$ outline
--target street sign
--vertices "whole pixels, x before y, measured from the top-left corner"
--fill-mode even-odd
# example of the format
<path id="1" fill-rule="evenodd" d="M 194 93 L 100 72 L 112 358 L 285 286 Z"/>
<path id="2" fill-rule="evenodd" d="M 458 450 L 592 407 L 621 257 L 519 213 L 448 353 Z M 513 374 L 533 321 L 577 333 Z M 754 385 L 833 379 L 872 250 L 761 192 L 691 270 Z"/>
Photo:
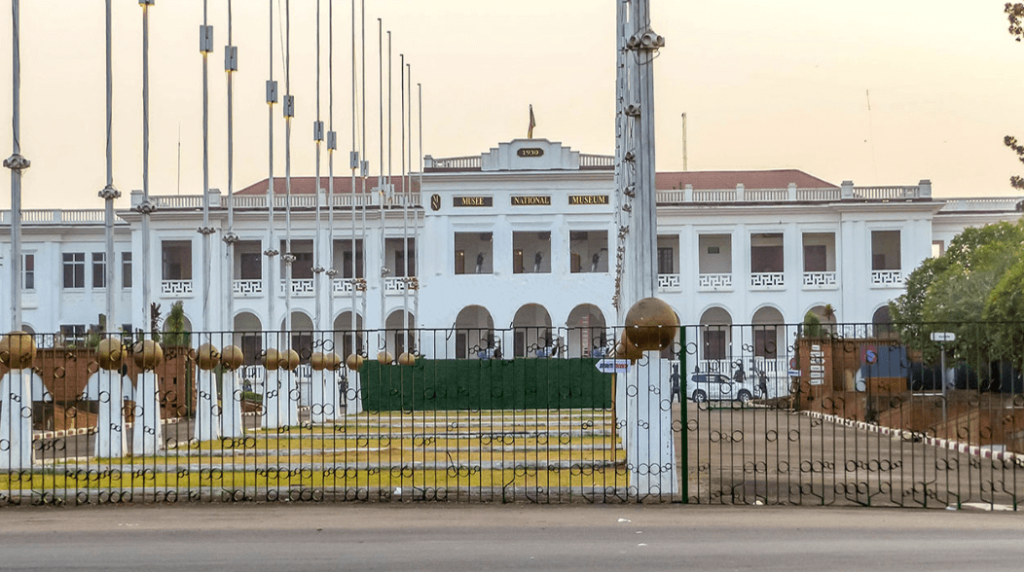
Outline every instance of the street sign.
<path id="1" fill-rule="evenodd" d="M 953 342 L 957 339 L 954 333 L 946 332 L 932 332 L 931 335 L 931 339 L 933 342 L 944 343 L 948 343 Z"/>
<path id="2" fill-rule="evenodd" d="M 618 373 L 628 373 L 631 367 L 631 363 L 630 360 L 622 359 L 601 359 L 595 365 L 600 372 L 613 374 Z"/>

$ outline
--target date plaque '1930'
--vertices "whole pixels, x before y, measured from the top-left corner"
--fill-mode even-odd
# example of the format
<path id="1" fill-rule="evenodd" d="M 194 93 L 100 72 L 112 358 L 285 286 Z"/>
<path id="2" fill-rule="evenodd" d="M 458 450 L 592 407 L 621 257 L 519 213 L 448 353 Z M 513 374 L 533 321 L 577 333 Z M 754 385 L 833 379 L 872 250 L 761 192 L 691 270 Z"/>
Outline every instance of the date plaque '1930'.
<path id="1" fill-rule="evenodd" d="M 517 152 L 518 157 L 533 158 L 540 157 L 544 155 L 544 150 L 540 148 L 519 148 Z"/>

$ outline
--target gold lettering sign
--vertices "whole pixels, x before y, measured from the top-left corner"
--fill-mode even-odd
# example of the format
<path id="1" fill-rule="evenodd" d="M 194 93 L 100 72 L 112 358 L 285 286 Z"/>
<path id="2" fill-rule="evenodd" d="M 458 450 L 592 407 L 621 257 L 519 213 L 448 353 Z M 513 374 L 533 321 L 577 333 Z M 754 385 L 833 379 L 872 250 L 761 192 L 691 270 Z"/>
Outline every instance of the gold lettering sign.
<path id="1" fill-rule="evenodd" d="M 609 195 L 571 195 L 569 198 L 569 205 L 605 205 L 609 204 Z"/>
<path id="2" fill-rule="evenodd" d="M 461 197 L 457 196 L 453 198 L 453 206 L 458 207 L 489 207 L 493 206 L 493 197 Z"/>
<path id="3" fill-rule="evenodd" d="M 511 206 L 551 206 L 551 196 L 511 196 Z"/>
<path id="4" fill-rule="evenodd" d="M 544 155 L 544 150 L 540 148 L 522 148 L 517 151 L 517 154 L 519 157 L 530 158 L 540 157 Z"/>

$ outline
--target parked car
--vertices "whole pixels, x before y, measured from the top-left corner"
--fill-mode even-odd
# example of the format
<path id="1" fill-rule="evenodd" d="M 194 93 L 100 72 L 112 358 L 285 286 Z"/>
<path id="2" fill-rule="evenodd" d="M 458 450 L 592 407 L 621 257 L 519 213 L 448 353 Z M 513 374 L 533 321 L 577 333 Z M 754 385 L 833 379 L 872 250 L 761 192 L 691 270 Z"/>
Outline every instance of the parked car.
<path id="1" fill-rule="evenodd" d="M 753 398 L 754 390 L 745 383 L 739 383 L 720 373 L 695 373 L 691 375 L 689 389 L 691 389 L 690 398 L 693 402 L 698 403 L 709 401 L 739 401 L 743 403 L 749 403 Z"/>

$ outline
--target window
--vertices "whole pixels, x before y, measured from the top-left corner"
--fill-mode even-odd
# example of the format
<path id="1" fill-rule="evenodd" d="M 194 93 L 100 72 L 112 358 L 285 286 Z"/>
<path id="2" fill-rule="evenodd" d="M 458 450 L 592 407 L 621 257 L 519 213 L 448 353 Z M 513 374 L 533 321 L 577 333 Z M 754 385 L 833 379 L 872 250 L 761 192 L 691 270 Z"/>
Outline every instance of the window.
<path id="1" fill-rule="evenodd" d="M 258 252 L 244 252 L 239 255 L 240 259 L 240 274 L 239 279 L 244 280 L 258 280 L 262 278 L 262 255 Z"/>
<path id="2" fill-rule="evenodd" d="M 60 328 L 62 337 L 66 344 L 71 344 L 76 345 L 84 342 L 86 333 L 86 328 L 84 324 L 80 324 L 78 325 L 62 325 Z"/>
<path id="3" fill-rule="evenodd" d="M 827 247 L 824 245 L 804 245 L 804 272 L 827 272 Z"/>
<path id="4" fill-rule="evenodd" d="M 570 231 L 570 273 L 593 273 L 608 272 L 608 231 Z"/>
<path id="5" fill-rule="evenodd" d="M 92 288 L 99 289 L 105 288 L 105 274 L 106 270 L 105 253 L 101 252 L 92 253 Z"/>
<path id="6" fill-rule="evenodd" d="M 22 286 L 24 290 L 34 290 L 34 254 L 23 254 L 23 284 Z"/>
<path id="7" fill-rule="evenodd" d="M 170 281 L 187 281 L 192 279 L 192 241 L 163 241 L 162 246 L 162 279 Z"/>
<path id="8" fill-rule="evenodd" d="M 63 284 L 65 289 L 80 289 L 85 287 L 85 253 L 63 253 Z"/>
<path id="9" fill-rule="evenodd" d="M 675 273 L 674 268 L 674 255 L 672 247 L 658 247 L 657 254 L 658 270 L 658 274 L 670 275 Z"/>
<path id="10" fill-rule="evenodd" d="M 128 289 L 132 288 L 132 252 L 122 252 L 122 286 L 124 289 Z"/>
<path id="11" fill-rule="evenodd" d="M 757 234 L 751 236 L 750 256 L 752 273 L 779 273 L 784 272 L 784 250 L 782 234 Z"/>
<path id="12" fill-rule="evenodd" d="M 313 267 L 314 257 L 312 240 L 291 240 L 291 253 L 295 258 L 291 265 L 291 276 L 293 280 L 307 280 L 313 278 Z M 287 267 L 282 255 L 281 260 L 280 278 L 284 279 L 286 275 Z M 283 254 L 289 252 L 287 241 L 283 240 L 280 243 L 280 252 Z"/>
<path id="13" fill-rule="evenodd" d="M 871 235 L 872 247 L 872 270 L 878 271 L 885 270 L 901 270 L 901 240 L 900 231 L 872 231 Z"/>
<path id="14" fill-rule="evenodd" d="M 513 232 L 513 273 L 551 273 L 551 234 L 548 230 L 538 232 Z"/>
<path id="15" fill-rule="evenodd" d="M 406 274 L 406 267 L 405 244 L 406 239 L 402 238 L 386 239 L 387 260 L 391 263 L 391 276 L 399 277 L 412 276 L 416 276 L 416 248 L 415 239 L 411 237 L 408 240 L 409 253 L 408 262 L 408 274 Z"/>
<path id="16" fill-rule="evenodd" d="M 776 359 L 778 354 L 777 339 L 777 330 L 775 327 L 755 326 L 754 336 L 755 356 L 770 359 Z"/>
<path id="17" fill-rule="evenodd" d="M 455 252 L 454 265 L 454 271 L 455 275 L 470 274 L 493 274 L 493 234 L 489 232 L 455 232 L 454 237 Z"/>

